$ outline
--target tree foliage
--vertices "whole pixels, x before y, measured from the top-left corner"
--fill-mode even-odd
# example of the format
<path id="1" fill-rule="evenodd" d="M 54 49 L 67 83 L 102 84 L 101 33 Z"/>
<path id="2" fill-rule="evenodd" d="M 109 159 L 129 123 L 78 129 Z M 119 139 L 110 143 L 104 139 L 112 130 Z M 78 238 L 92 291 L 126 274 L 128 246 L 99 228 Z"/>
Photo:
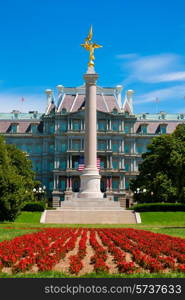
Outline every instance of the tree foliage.
<path id="1" fill-rule="evenodd" d="M 153 138 L 151 144 L 147 146 L 148 151 L 142 155 L 143 161 L 141 164 L 139 169 L 140 173 L 131 183 L 131 188 L 135 193 L 135 199 L 139 202 L 185 202 L 185 124 L 179 124 L 173 134 L 168 135 L 164 134 L 158 137 Z M 137 193 L 137 188 L 140 188 L 140 192 L 146 189 L 145 193 L 141 192 Z"/>
<path id="2" fill-rule="evenodd" d="M 31 168 L 32 167 L 31 162 L 22 151 L 17 149 L 14 145 L 7 145 L 2 137 L 0 137 L 0 221 L 13 221 L 18 214 L 24 201 L 28 200 L 33 200 L 33 188 L 38 182 L 35 181 L 35 177 L 34 173 Z"/>

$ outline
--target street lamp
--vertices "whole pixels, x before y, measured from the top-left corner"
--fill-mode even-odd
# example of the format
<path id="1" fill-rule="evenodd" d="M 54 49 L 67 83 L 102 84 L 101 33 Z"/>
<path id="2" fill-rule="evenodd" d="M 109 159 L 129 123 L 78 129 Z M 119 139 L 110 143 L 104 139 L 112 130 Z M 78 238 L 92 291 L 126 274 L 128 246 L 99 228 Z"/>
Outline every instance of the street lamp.
<path id="1" fill-rule="evenodd" d="M 37 195 L 37 200 L 41 200 L 45 192 L 46 188 L 45 186 L 41 187 L 38 187 L 38 189 L 34 188 L 33 189 L 33 193 Z"/>

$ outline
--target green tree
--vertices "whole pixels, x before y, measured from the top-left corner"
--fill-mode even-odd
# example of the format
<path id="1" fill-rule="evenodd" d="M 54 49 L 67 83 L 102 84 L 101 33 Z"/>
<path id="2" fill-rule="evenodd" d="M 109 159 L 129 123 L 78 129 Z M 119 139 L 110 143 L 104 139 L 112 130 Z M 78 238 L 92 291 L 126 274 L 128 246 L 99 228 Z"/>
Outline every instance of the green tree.
<path id="1" fill-rule="evenodd" d="M 26 153 L 25 153 L 20 150 L 14 145 L 7 144 L 7 148 L 9 157 L 10 157 L 11 165 L 16 169 L 16 173 L 20 175 L 24 178 L 24 183 L 26 192 L 25 193 L 22 197 L 22 200 L 29 201 L 35 200 L 34 199 L 33 188 L 39 186 L 40 184 L 40 182 L 36 181 L 35 178 L 35 174 L 33 170 L 32 169 L 32 161 L 27 158 Z"/>
<path id="2" fill-rule="evenodd" d="M 140 173 L 131 183 L 131 188 L 134 192 L 139 187 L 142 192 L 145 188 L 147 193 L 135 193 L 135 199 L 139 202 L 184 202 L 185 200 L 185 124 L 180 124 L 182 125 L 178 125 L 174 133 L 169 135 L 165 134 L 158 137 L 153 138 L 151 144 L 147 146 L 148 151 L 142 155 L 143 161 L 139 168 Z"/>
<path id="3" fill-rule="evenodd" d="M 12 221 L 16 218 L 20 211 L 22 205 L 25 200 L 29 199 L 33 199 L 33 188 L 35 183 L 33 170 L 32 172 L 31 167 L 31 162 L 27 159 L 26 155 L 15 147 L 16 146 L 7 145 L 2 137 L 0 137 L 0 221 L 6 221 L 4 220 Z"/>

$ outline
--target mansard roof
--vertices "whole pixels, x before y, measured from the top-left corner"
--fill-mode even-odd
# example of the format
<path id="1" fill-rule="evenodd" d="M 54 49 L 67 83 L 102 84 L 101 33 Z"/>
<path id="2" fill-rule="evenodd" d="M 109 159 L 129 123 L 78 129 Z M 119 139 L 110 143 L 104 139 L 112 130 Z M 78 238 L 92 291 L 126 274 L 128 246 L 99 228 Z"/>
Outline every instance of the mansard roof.
<path id="1" fill-rule="evenodd" d="M 65 108 L 67 112 L 73 112 L 77 111 L 82 108 L 85 104 L 85 94 L 80 94 L 76 93 L 78 94 L 63 94 L 60 99 L 57 110 L 57 112 L 61 112 Z M 107 112 L 111 112 L 116 108 L 118 112 L 121 112 L 121 110 L 117 102 L 116 96 L 113 94 L 111 94 L 97 93 L 97 109 L 98 111 Z"/>

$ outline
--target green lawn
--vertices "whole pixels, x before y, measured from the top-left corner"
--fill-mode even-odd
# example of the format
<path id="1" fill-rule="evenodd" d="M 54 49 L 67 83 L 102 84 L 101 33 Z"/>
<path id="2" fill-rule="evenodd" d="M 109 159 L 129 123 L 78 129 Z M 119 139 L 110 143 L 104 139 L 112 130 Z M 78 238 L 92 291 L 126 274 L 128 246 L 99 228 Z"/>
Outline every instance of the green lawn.
<path id="1" fill-rule="evenodd" d="M 19 274 L 9 275 L 5 273 L 0 273 L 0 278 L 185 278 L 185 273 L 143 273 L 127 274 L 121 273 L 123 274 L 117 274 L 99 273 L 101 274 L 93 273 L 89 273 L 85 275 L 79 276 L 68 275 L 63 273 L 52 271 L 46 271 L 44 272 L 35 273 Z"/>
<path id="2" fill-rule="evenodd" d="M 104 225 L 100 224 L 87 224 L 83 225 L 79 224 L 39 224 L 41 213 L 39 212 L 22 212 L 22 214 L 17 218 L 15 222 L 6 222 L 0 223 L 0 241 L 6 239 L 10 239 L 18 235 L 21 235 L 26 233 L 33 232 L 38 228 L 55 227 L 115 227 L 127 227 L 148 230 L 155 232 L 181 237 L 185 238 L 185 212 L 144 212 L 140 213 L 142 221 L 142 223 L 134 225 L 135 224 L 111 224 L 113 225 L 107 224 Z M 10 227 L 12 228 L 5 228 Z"/>

